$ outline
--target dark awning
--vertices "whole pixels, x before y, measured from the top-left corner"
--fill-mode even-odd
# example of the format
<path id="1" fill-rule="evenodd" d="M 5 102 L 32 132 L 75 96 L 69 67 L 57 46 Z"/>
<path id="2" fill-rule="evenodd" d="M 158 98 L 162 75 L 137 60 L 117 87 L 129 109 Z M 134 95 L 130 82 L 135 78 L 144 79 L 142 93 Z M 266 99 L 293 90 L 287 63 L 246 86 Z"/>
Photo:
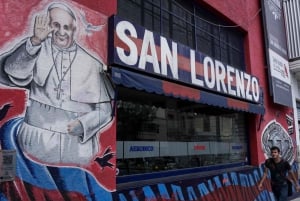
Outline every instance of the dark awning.
<path id="1" fill-rule="evenodd" d="M 258 114 L 264 114 L 265 110 L 263 104 L 257 104 L 244 101 L 232 98 L 209 92 L 187 86 L 182 85 L 172 82 L 164 80 L 159 79 L 145 75 L 115 67 L 112 67 L 112 79 L 114 83 L 118 85 L 122 85 L 129 88 L 134 88 L 140 90 L 144 90 L 150 93 L 162 94 L 185 100 L 188 100 L 204 104 L 241 111 L 243 111 Z"/>

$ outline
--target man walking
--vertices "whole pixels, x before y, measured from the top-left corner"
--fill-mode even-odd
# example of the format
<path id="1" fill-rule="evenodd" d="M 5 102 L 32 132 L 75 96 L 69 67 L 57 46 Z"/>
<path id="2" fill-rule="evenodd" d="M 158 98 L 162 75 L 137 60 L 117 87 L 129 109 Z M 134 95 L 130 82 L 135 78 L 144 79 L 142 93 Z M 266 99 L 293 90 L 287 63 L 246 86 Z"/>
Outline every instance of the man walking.
<path id="1" fill-rule="evenodd" d="M 296 178 L 291 169 L 291 167 L 289 163 L 280 157 L 280 150 L 278 147 L 274 146 L 272 147 L 271 148 L 271 158 L 267 159 L 265 162 L 265 168 L 264 173 L 261 180 L 258 185 L 259 190 L 262 190 L 262 185 L 268 174 L 269 170 L 271 174 L 271 187 L 276 199 L 276 201 L 287 201 L 288 193 L 288 181 L 287 176 L 292 179 L 296 187 L 296 190 L 299 191 L 300 187 L 298 182 Z"/>

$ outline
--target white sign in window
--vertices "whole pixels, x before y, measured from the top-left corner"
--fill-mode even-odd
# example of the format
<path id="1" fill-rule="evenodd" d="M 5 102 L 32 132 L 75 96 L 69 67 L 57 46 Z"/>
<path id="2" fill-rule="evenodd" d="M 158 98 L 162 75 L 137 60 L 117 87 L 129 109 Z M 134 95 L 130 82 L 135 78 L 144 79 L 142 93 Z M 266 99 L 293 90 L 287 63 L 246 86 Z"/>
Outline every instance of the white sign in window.
<path id="1" fill-rule="evenodd" d="M 188 142 L 188 149 L 189 155 L 201 155 L 210 154 L 210 146 L 209 142 Z"/>
<path id="2" fill-rule="evenodd" d="M 138 158 L 155 157 L 159 157 L 159 142 L 147 141 L 125 141 L 124 144 L 124 158 Z"/>
<path id="3" fill-rule="evenodd" d="M 187 143 L 185 142 L 160 142 L 160 156 L 187 156 Z"/>

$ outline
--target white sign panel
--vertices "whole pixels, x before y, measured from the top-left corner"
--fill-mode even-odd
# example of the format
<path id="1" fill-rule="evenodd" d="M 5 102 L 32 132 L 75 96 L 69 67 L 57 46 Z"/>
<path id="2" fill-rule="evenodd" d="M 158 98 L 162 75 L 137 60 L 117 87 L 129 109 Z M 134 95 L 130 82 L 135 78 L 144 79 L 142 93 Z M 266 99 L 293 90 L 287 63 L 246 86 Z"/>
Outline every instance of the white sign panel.
<path id="1" fill-rule="evenodd" d="M 231 154 L 236 153 L 241 153 L 246 152 L 246 144 L 244 143 L 230 143 L 230 152 Z"/>
<path id="2" fill-rule="evenodd" d="M 149 141 L 125 141 L 124 144 L 124 158 L 139 158 L 154 157 L 158 157 L 159 155 L 159 142 Z"/>
<path id="3" fill-rule="evenodd" d="M 188 155 L 187 150 L 187 143 L 185 142 L 160 142 L 160 156 L 184 156 Z"/>
<path id="4" fill-rule="evenodd" d="M 123 149 L 124 149 L 123 143 L 125 142 L 121 141 L 117 141 L 117 157 L 118 159 L 122 159 L 123 157 L 123 153 L 124 153 Z"/>
<path id="5" fill-rule="evenodd" d="M 210 146 L 209 142 L 188 142 L 188 149 L 189 155 L 201 155 L 210 154 Z"/>
<path id="6" fill-rule="evenodd" d="M 210 153 L 213 154 L 226 154 L 230 153 L 230 147 L 229 145 L 231 144 L 224 142 L 210 142 L 210 150 L 211 148 Z"/>
<path id="7" fill-rule="evenodd" d="M 117 64 L 127 68 L 131 68 L 135 70 L 142 71 L 161 77 L 193 85 L 197 87 L 205 88 L 207 90 L 235 97 L 260 104 L 261 100 L 259 82 L 257 78 L 240 70 L 209 56 L 168 39 L 163 36 L 159 35 L 131 22 L 115 16 L 113 21 L 115 28 L 114 40 L 113 59 L 112 64 Z M 185 69 L 185 73 L 181 73 L 180 70 Z M 190 73 L 190 76 L 186 76 L 186 73 Z M 183 49 L 185 54 L 180 53 Z"/>
<path id="8" fill-rule="evenodd" d="M 262 13 L 264 25 L 265 39 L 266 54 L 267 54 L 269 71 L 268 71 L 271 96 L 273 96 L 274 103 L 280 104 L 286 106 L 291 107 L 293 106 L 293 102 L 291 94 L 292 91 L 290 83 L 290 78 L 288 61 L 287 46 L 286 34 L 285 30 L 283 9 L 282 5 L 282 1 L 278 0 L 261 0 L 262 6 Z"/>
<path id="9" fill-rule="evenodd" d="M 281 56 L 272 50 L 270 49 L 269 48 L 270 66 L 271 72 L 271 76 L 275 77 L 284 82 L 288 84 L 290 84 L 290 77 L 289 66 L 288 61 Z"/>

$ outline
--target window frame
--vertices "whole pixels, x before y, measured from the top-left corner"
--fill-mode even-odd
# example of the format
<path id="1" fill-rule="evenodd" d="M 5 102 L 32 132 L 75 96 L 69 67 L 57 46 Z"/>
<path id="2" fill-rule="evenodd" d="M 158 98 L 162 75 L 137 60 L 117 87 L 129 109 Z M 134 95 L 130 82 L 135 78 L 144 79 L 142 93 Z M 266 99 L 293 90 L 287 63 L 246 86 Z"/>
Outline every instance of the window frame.
<path id="1" fill-rule="evenodd" d="M 242 70 L 246 69 L 245 63 L 244 44 L 244 33 L 239 30 L 238 26 L 234 26 L 230 23 L 225 21 L 207 9 L 193 1 L 175 0 L 118 0 L 118 15 L 142 26 L 163 36 L 171 39 L 176 42 L 180 43 L 221 61 L 238 69 Z M 136 9 L 128 12 L 128 5 L 135 5 Z M 180 26 L 184 28 L 180 29 L 174 29 L 174 21 L 178 22 L 176 27 Z M 152 20 L 148 21 L 150 18 L 145 16 L 146 14 L 151 17 L 151 9 L 152 11 Z M 203 29 L 199 23 L 200 20 L 204 26 L 208 29 Z M 141 17 L 134 18 L 138 13 Z M 206 42 L 204 46 L 200 41 Z M 178 8 L 180 8 L 182 12 L 178 12 Z M 199 36 L 207 36 L 198 39 Z M 187 21 L 186 16 L 189 16 Z M 157 10 L 154 13 L 153 10 Z M 184 13 L 181 16 L 180 13 Z"/>

